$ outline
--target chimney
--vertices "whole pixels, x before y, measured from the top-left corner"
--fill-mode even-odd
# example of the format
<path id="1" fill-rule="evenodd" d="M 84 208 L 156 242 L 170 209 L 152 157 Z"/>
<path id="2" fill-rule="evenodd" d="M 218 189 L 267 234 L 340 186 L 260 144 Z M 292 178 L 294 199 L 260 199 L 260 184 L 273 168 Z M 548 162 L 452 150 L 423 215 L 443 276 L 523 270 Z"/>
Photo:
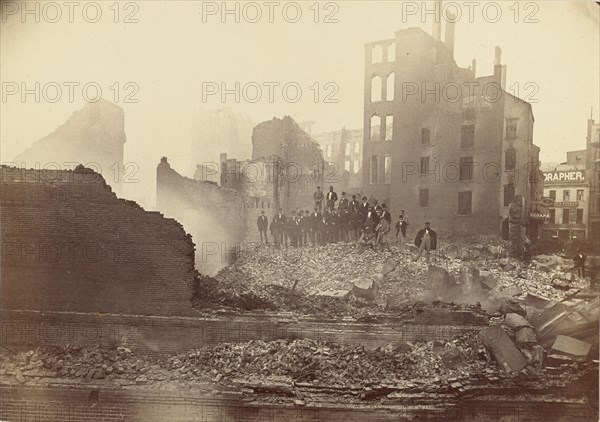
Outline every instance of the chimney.
<path id="1" fill-rule="evenodd" d="M 473 74 L 473 77 L 476 77 L 476 59 L 472 59 L 472 66 L 471 66 Z"/>
<path id="2" fill-rule="evenodd" d="M 455 27 L 455 23 L 456 17 L 453 13 L 449 13 L 448 17 L 445 24 L 445 43 L 449 51 L 452 58 L 454 57 L 454 47 Z"/>
<path id="3" fill-rule="evenodd" d="M 442 20 L 441 16 L 442 6 L 442 0 L 436 0 L 434 4 L 434 8 L 435 12 L 434 15 L 432 35 L 437 41 L 441 41 L 441 28 Z"/>
<path id="4" fill-rule="evenodd" d="M 506 86 L 506 79 L 507 67 L 506 65 L 502 65 L 501 85 L 502 90 L 505 90 Z"/>
<path id="5" fill-rule="evenodd" d="M 495 50 L 495 59 L 494 64 L 497 65 L 501 65 L 501 59 L 502 51 L 500 47 L 496 45 Z"/>

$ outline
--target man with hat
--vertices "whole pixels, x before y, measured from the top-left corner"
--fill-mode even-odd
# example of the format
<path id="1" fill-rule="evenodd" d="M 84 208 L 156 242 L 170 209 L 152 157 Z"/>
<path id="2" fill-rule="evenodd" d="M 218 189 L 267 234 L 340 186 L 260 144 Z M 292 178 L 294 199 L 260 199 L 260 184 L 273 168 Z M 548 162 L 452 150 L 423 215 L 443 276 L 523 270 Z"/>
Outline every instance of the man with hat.
<path id="1" fill-rule="evenodd" d="M 321 190 L 320 186 L 317 186 L 317 190 L 315 191 L 313 195 L 313 199 L 315 202 L 315 207 L 318 208 L 319 212 L 321 211 L 322 207 L 322 202 L 324 198 L 323 192 Z"/>
<path id="2" fill-rule="evenodd" d="M 437 234 L 430 226 L 430 222 L 425 222 L 425 228 L 421 229 L 417 234 L 415 241 L 415 245 L 419 247 L 419 253 L 414 259 L 416 262 L 421 256 L 424 249 L 426 252 L 426 261 L 429 262 L 430 258 L 430 251 L 436 249 L 437 245 Z"/>
<path id="3" fill-rule="evenodd" d="M 337 194 L 334 190 L 333 186 L 329 186 L 329 191 L 326 196 L 326 207 L 327 207 L 331 210 L 335 208 L 335 203 L 337 202 L 338 198 Z"/>

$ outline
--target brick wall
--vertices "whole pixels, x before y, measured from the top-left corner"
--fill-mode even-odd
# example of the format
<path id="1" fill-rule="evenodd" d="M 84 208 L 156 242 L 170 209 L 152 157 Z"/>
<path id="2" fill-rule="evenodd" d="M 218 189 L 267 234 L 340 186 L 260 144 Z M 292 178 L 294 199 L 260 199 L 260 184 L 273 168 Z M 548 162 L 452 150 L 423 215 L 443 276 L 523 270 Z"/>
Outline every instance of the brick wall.
<path id="1" fill-rule="evenodd" d="M 0 277 L 0 305 L 6 309 L 25 309 L 45 311 L 63 311 L 160 315 L 186 315 L 192 312 L 190 302 L 195 275 L 194 260 L 194 244 L 179 223 L 156 212 L 147 212 L 134 202 L 117 198 L 99 174 L 81 167 L 73 171 L 41 171 L 2 166 L 0 198 L 1 215 L 2 265 Z"/>

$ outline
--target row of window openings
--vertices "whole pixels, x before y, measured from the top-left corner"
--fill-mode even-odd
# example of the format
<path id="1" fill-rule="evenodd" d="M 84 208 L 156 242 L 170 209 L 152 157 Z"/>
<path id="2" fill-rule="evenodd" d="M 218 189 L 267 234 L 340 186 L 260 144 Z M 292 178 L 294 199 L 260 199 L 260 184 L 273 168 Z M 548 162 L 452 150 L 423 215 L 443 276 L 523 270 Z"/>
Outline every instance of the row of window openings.
<path id="1" fill-rule="evenodd" d="M 472 191 L 464 191 L 462 192 L 458 192 L 458 206 L 457 211 L 458 215 L 471 215 L 472 211 Z M 422 208 L 429 208 L 429 189 L 420 189 L 419 194 L 419 206 Z"/>
<path id="2" fill-rule="evenodd" d="M 570 209 L 562 209 L 562 224 L 567 224 L 571 223 L 570 218 L 571 218 L 570 213 Z M 576 211 L 576 217 L 575 224 L 583 224 L 583 209 L 579 208 Z M 549 219 L 550 224 L 556 223 L 556 209 L 549 209 L 550 217 L 550 221 Z"/>
<path id="3" fill-rule="evenodd" d="M 566 202 L 571 200 L 571 192 L 569 189 L 565 189 L 564 191 L 563 189 L 563 193 L 562 202 Z M 577 189 L 576 194 L 576 200 L 579 201 L 583 201 L 584 199 L 584 190 L 582 189 Z M 550 190 L 549 193 L 549 197 L 554 200 L 556 200 L 556 190 Z"/>
<path id="4" fill-rule="evenodd" d="M 458 176 L 460 181 L 472 181 L 474 174 L 474 166 L 473 157 L 469 156 L 459 158 L 459 172 Z M 371 183 L 378 183 L 378 156 L 371 156 Z M 420 168 L 420 174 L 425 175 L 430 172 L 430 156 L 421 157 Z M 514 186 L 511 182 L 506 189 L 512 189 L 512 196 L 509 195 L 508 204 L 505 199 L 505 205 L 508 205 L 514 195 Z M 385 172 L 389 173 L 389 168 L 386 167 Z M 388 157 L 391 164 L 391 157 L 386 156 L 386 161 Z M 508 196 L 505 193 L 505 198 Z"/>
<path id="5" fill-rule="evenodd" d="M 373 47 L 371 51 L 371 63 L 374 64 L 383 62 L 383 55 L 384 47 L 378 44 Z M 395 52 L 395 42 L 386 47 L 387 53 L 387 62 L 394 62 L 396 53 Z"/>
<path id="6" fill-rule="evenodd" d="M 352 144 L 349 142 L 345 144 L 345 155 L 347 156 L 351 155 L 352 148 Z M 326 145 L 326 157 L 332 157 L 333 153 L 333 149 L 331 144 L 327 144 L 329 145 Z M 354 153 L 355 155 L 360 153 L 360 144 L 357 140 L 353 145 L 354 147 Z"/>
<path id="7" fill-rule="evenodd" d="M 374 142 L 383 140 L 390 141 L 393 139 L 393 127 L 394 119 L 393 115 L 385 115 L 385 122 L 382 117 L 376 114 L 371 117 L 370 134 L 369 139 Z M 475 125 L 464 125 L 461 130 L 461 148 L 465 149 L 474 148 L 474 141 Z M 425 145 L 431 144 L 431 132 L 429 128 L 421 128 L 421 143 Z M 384 124 L 386 128 L 385 138 L 382 138 L 382 133 L 381 128 Z"/>

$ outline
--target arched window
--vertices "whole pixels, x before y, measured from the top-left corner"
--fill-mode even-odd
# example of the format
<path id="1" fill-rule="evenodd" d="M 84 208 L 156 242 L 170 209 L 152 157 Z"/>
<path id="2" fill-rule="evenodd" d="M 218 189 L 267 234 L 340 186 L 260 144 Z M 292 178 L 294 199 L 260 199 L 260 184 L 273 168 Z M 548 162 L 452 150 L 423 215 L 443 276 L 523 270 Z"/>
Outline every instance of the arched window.
<path id="1" fill-rule="evenodd" d="M 377 44 L 372 49 L 371 57 L 372 59 L 371 63 L 381 63 L 383 59 L 383 48 L 381 45 Z"/>
<path id="2" fill-rule="evenodd" d="M 345 146 L 345 155 L 347 156 L 351 154 L 351 145 L 350 143 L 346 143 Z"/>
<path id="3" fill-rule="evenodd" d="M 395 60 L 396 50 L 395 46 L 396 48 L 395 42 L 392 42 L 387 48 L 387 61 L 390 62 L 394 62 Z"/>
<path id="4" fill-rule="evenodd" d="M 382 79 L 379 75 L 374 75 L 371 80 L 371 102 L 377 102 L 382 100 Z"/>
<path id="5" fill-rule="evenodd" d="M 371 118 L 371 141 L 380 141 L 381 139 L 381 117 L 375 114 Z"/>
<path id="6" fill-rule="evenodd" d="M 387 76 L 386 83 L 386 100 L 389 101 L 393 101 L 394 99 L 395 76 L 394 72 L 393 71 L 392 73 L 391 73 Z"/>
<path id="7" fill-rule="evenodd" d="M 374 184 L 378 183 L 378 157 L 374 155 L 374 156 L 371 157 L 370 162 L 370 171 L 371 169 L 370 178 L 370 184 Z"/>

